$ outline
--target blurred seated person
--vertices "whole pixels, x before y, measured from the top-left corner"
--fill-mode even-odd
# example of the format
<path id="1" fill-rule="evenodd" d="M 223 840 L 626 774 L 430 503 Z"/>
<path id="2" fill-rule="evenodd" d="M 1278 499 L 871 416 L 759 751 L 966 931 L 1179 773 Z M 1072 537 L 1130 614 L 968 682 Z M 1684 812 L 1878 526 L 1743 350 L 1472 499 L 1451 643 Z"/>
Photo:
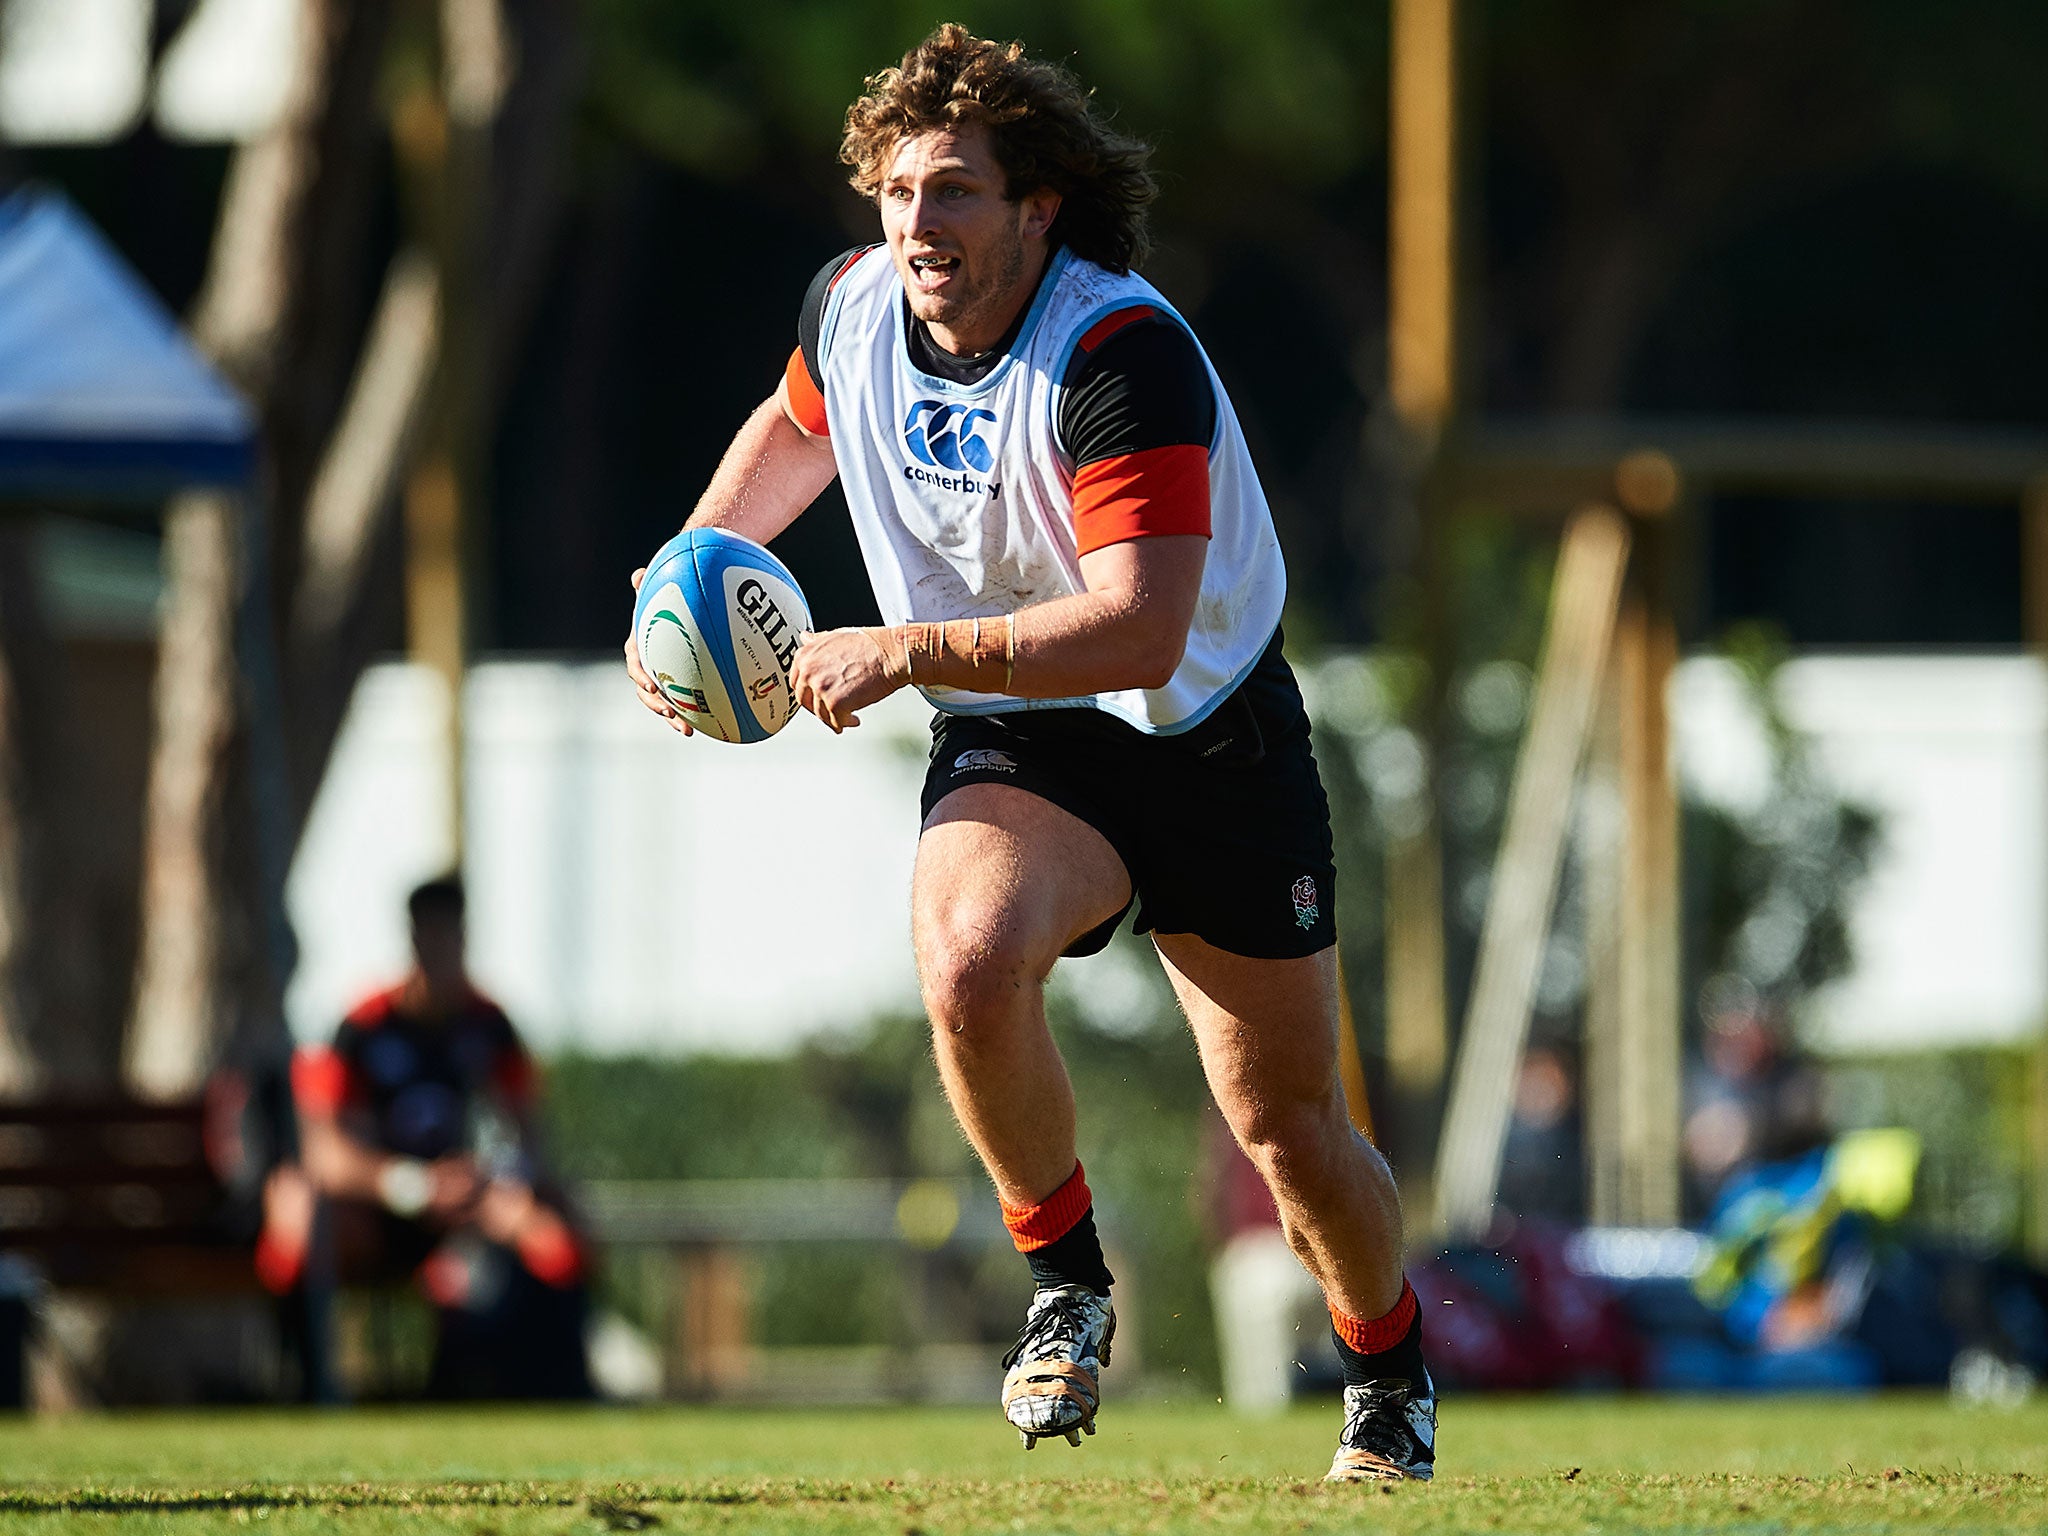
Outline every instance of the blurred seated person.
<path id="1" fill-rule="evenodd" d="M 279 1167 L 265 1190 L 265 1229 L 257 1253 L 259 1276 L 274 1293 L 289 1294 L 307 1283 L 374 1284 L 412 1277 L 438 1310 L 440 1326 L 428 1392 L 441 1397 L 559 1397 L 588 1395 L 582 1343 L 586 1250 L 562 1199 L 538 1165 L 532 1118 L 536 1103 L 535 1067 L 504 1012 L 471 985 L 464 959 L 464 893 L 458 881 L 446 877 L 419 886 L 408 900 L 415 965 L 399 983 L 368 998 L 343 1021 L 331 1046 L 303 1049 L 293 1062 L 292 1087 L 300 1124 L 300 1162 Z"/>
<path id="2" fill-rule="evenodd" d="M 1585 1220 L 1584 1132 L 1578 1104 L 1578 1071 L 1567 1046 L 1558 1043 L 1531 1043 L 1517 1072 L 1512 1117 L 1504 1144 L 1497 1197 L 1499 1209 L 1523 1217 L 1573 1226 Z"/>
<path id="3" fill-rule="evenodd" d="M 1829 1144 L 1833 1137 L 1822 1069 L 1792 1039 L 1776 1008 L 1745 980 L 1720 975 L 1702 987 L 1703 1032 L 1700 1062 L 1688 1077 L 1686 1110 L 1681 1139 L 1689 1211 L 1696 1219 L 1714 1209 L 1730 1184 L 1758 1167 L 1799 1159 Z"/>

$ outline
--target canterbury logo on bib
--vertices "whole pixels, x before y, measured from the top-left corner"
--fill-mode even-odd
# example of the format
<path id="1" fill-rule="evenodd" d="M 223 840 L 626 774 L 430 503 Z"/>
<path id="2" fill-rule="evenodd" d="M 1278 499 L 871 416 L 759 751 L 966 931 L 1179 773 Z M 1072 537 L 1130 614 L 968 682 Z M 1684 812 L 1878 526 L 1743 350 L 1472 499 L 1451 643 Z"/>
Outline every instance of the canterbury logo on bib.
<path id="1" fill-rule="evenodd" d="M 993 466 L 994 456 L 987 439 L 980 434 L 985 430 L 993 433 L 996 419 L 992 411 L 955 406 L 925 398 L 912 406 L 904 428 L 904 438 L 911 455 L 925 466 L 955 470 L 973 469 L 986 474 Z M 1000 487 L 989 486 L 990 495 L 1000 495 Z"/>

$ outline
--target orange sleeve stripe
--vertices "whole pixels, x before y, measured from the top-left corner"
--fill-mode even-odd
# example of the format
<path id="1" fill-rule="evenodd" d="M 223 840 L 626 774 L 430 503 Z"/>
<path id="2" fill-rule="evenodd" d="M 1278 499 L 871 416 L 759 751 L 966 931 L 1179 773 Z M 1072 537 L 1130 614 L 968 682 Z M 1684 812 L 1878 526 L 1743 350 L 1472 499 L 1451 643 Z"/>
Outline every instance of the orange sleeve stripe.
<path id="1" fill-rule="evenodd" d="M 1084 555 L 1102 547 L 1139 537 L 1182 534 L 1211 536 L 1211 512 L 1208 449 L 1198 444 L 1164 446 L 1096 461 L 1078 468 L 1073 485 L 1073 513 L 1077 554 Z"/>
<path id="2" fill-rule="evenodd" d="M 1083 335 L 1078 345 L 1081 352 L 1092 352 L 1111 336 L 1129 324 L 1152 316 L 1158 312 L 1150 305 L 1139 305 L 1119 310 L 1099 321 Z"/>
<path id="3" fill-rule="evenodd" d="M 1029 1253 L 1049 1245 L 1067 1234 L 1092 1207 L 1092 1197 L 1079 1162 L 1067 1181 L 1037 1204 L 1020 1207 L 1002 1203 L 1003 1220 L 1019 1252 Z"/>
<path id="4" fill-rule="evenodd" d="M 337 1112 L 349 1101 L 353 1085 L 348 1065 L 336 1051 L 327 1046 L 310 1046 L 295 1052 L 290 1064 L 290 1077 L 294 1100 L 306 1112 L 326 1116 Z"/>
<path id="5" fill-rule="evenodd" d="M 365 1029 L 378 1027 L 386 1023 L 397 1009 L 404 987 L 402 983 L 374 993 L 363 999 L 344 1019 L 347 1024 Z"/>
<path id="6" fill-rule="evenodd" d="M 805 430 L 817 436 L 829 436 L 829 431 L 824 399 L 817 385 L 813 383 L 803 356 L 802 347 L 792 350 L 785 369 L 786 394 L 793 417 Z"/>

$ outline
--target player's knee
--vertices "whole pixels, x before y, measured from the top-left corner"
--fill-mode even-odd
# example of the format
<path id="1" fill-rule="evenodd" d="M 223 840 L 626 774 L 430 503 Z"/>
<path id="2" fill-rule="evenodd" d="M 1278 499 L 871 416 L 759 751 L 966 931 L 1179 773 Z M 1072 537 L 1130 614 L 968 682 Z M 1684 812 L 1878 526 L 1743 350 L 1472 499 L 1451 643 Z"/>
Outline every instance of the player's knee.
<path id="1" fill-rule="evenodd" d="M 926 1003 L 935 1026 L 960 1035 L 979 1021 L 1006 1016 L 1020 994 L 1042 981 L 1043 971 L 1033 945 L 998 922 L 983 921 L 965 911 L 937 915 L 917 925 L 918 962 Z"/>
<path id="2" fill-rule="evenodd" d="M 1346 1144 L 1355 1134 L 1347 1123 L 1333 1119 L 1319 1103 L 1288 1102 L 1259 1105 L 1244 1116 L 1236 1129 L 1249 1155 L 1269 1184 L 1278 1190 L 1312 1190 L 1328 1182 L 1345 1163 Z"/>

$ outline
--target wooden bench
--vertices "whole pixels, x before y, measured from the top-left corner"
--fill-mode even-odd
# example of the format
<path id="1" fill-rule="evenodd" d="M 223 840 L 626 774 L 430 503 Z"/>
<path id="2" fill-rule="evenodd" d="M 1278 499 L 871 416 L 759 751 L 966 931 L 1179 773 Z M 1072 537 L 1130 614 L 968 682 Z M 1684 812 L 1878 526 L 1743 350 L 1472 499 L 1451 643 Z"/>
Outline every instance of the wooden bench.
<path id="1" fill-rule="evenodd" d="M 104 1094 L 0 1102 L 0 1263 L 8 1279 L 0 1309 L 0 1408 L 26 1405 L 26 1352 L 34 1294 L 47 1290 L 166 1301 L 261 1294 L 252 1263 L 255 1229 L 253 1203 L 230 1188 L 216 1163 L 221 1109 L 200 1098 L 160 1103 Z"/>
<path id="2" fill-rule="evenodd" d="M 0 1251 L 28 1259 L 51 1287 L 159 1297 L 257 1290 L 251 1259 L 254 1231 L 247 1205 L 239 1205 L 209 1155 L 207 1105 L 200 1099 L 160 1103 L 110 1096 L 0 1103 Z"/>

